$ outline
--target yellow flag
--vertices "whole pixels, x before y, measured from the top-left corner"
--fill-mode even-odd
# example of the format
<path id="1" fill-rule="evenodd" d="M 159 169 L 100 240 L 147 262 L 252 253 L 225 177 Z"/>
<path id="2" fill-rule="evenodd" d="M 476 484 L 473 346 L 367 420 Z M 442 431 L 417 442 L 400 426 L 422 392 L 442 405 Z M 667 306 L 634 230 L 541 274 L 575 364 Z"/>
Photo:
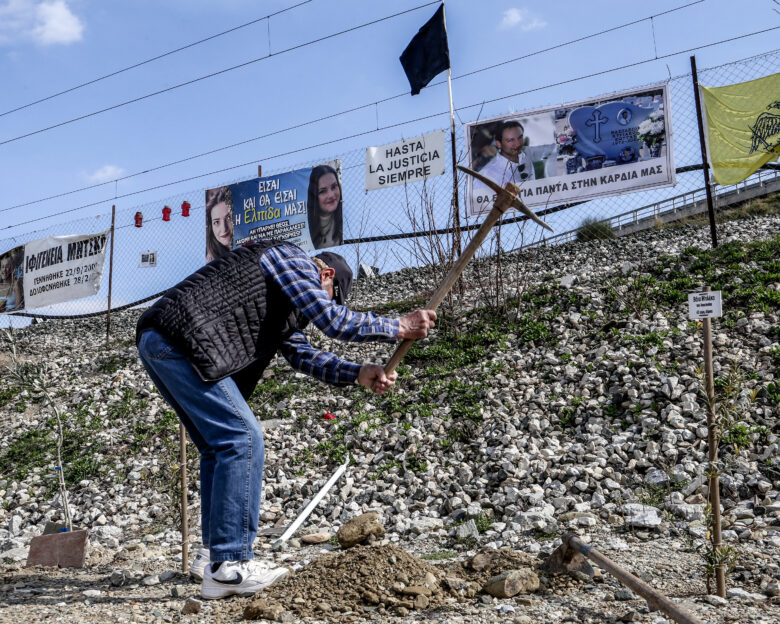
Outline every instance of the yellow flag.
<path id="1" fill-rule="evenodd" d="M 722 87 L 709 88 L 700 85 L 700 91 L 706 112 L 705 121 L 708 156 L 716 182 L 722 185 L 735 184 L 747 178 L 763 165 L 778 158 L 780 151 L 780 72 L 763 78 Z"/>

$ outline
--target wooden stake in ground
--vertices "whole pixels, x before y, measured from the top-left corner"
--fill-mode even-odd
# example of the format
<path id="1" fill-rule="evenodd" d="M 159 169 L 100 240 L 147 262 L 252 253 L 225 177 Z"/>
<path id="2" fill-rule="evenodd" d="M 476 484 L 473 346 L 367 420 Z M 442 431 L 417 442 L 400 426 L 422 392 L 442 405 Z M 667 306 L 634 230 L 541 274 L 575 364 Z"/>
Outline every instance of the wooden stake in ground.
<path id="1" fill-rule="evenodd" d="M 180 459 L 181 481 L 181 524 L 182 546 L 182 572 L 187 574 L 188 568 L 188 537 L 187 490 L 188 486 L 187 481 L 186 440 L 186 431 L 183 424 L 180 422 Z"/>
<path id="2" fill-rule="evenodd" d="M 712 530 L 711 541 L 717 564 L 715 568 L 716 592 L 719 597 L 726 598 L 725 575 L 724 564 L 718 560 L 722 544 L 720 503 L 719 492 L 719 477 L 717 468 L 718 456 L 718 426 L 715 416 L 715 406 L 714 379 L 712 359 L 712 345 L 711 318 L 722 316 L 721 291 L 711 292 L 707 286 L 703 293 L 693 293 L 689 295 L 689 318 L 702 320 L 704 356 L 705 388 L 707 399 L 708 455 L 708 478 L 709 500 L 712 516 Z"/>
<path id="3" fill-rule="evenodd" d="M 108 292 L 107 307 L 106 330 L 106 346 L 108 346 L 110 338 L 110 322 L 112 299 L 112 289 L 113 267 L 114 246 L 115 226 L 115 205 L 112 205 L 112 215 L 110 235 L 110 254 L 109 269 Z"/>

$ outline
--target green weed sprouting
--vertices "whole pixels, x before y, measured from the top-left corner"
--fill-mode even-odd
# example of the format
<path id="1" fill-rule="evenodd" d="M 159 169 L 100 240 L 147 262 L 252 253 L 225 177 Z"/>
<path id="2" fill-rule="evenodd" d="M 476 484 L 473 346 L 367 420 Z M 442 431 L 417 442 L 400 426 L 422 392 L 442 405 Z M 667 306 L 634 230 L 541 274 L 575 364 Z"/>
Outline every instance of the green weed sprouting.
<path id="1" fill-rule="evenodd" d="M 484 513 L 479 513 L 474 519 L 476 527 L 479 533 L 483 534 L 489 530 L 493 522 L 492 517 Z"/>
<path id="2" fill-rule="evenodd" d="M 642 274 L 637 271 L 637 276 L 630 275 L 626 277 L 614 277 L 608 280 L 605 287 L 607 301 L 612 302 L 631 311 L 637 318 L 641 318 L 653 305 L 653 297 L 658 285 L 658 280 L 650 274 Z"/>
<path id="3" fill-rule="evenodd" d="M 695 548 L 703 558 L 705 565 L 705 580 L 708 594 L 712 594 L 712 584 L 715 579 L 717 569 L 722 568 L 726 577 L 733 571 L 739 559 L 739 553 L 735 547 L 727 545 L 714 546 L 711 539 L 714 525 L 714 516 L 711 505 L 708 503 L 705 509 L 705 514 L 707 533 L 702 544 Z"/>
<path id="4" fill-rule="evenodd" d="M 607 240 L 614 239 L 616 235 L 608 221 L 602 221 L 594 217 L 586 217 L 581 223 L 576 232 L 576 237 L 577 241 Z"/>
<path id="5" fill-rule="evenodd" d="M 52 382 L 49 369 L 46 362 L 35 364 L 21 361 L 17 353 L 15 337 L 12 332 L 3 330 L 11 349 L 11 364 L 5 367 L 12 382 L 18 387 L 29 391 L 40 396 L 42 408 L 50 408 L 55 418 L 57 426 L 56 447 L 57 464 L 55 467 L 65 523 L 68 531 L 72 531 L 72 523 L 65 480 L 65 472 L 62 460 L 63 432 L 63 421 L 61 412 L 50 392 Z M 78 470 L 84 468 L 80 466 Z"/>
<path id="6" fill-rule="evenodd" d="M 780 404 L 780 384 L 772 382 L 768 384 L 766 388 L 767 396 L 769 403 L 773 405 L 777 405 Z"/>
<path id="7" fill-rule="evenodd" d="M 725 373 L 714 381 L 714 394 L 712 400 L 707 396 L 704 386 L 704 375 L 703 368 L 698 366 L 695 370 L 700 382 L 700 393 L 706 403 L 709 404 L 715 417 L 715 437 L 718 448 L 722 444 L 731 445 L 734 455 L 738 455 L 741 450 L 752 444 L 755 435 L 761 436 L 767 432 L 765 427 L 753 426 L 744 421 L 744 417 L 748 414 L 758 398 L 759 389 L 755 388 L 748 392 L 744 392 L 745 374 L 738 366 L 731 366 Z"/>
<path id="8" fill-rule="evenodd" d="M 416 453 L 410 455 L 406 457 L 405 464 L 408 469 L 415 474 L 419 475 L 425 473 L 428 469 L 428 465 L 426 461 Z"/>
<path id="9" fill-rule="evenodd" d="M 699 381 L 699 393 L 707 405 L 710 412 L 714 416 L 712 426 L 716 449 L 720 458 L 721 445 L 729 445 L 733 452 L 731 456 L 708 464 L 705 475 L 710 483 L 717 482 L 718 477 L 729 470 L 741 450 L 751 445 L 755 435 L 764 435 L 766 427 L 753 427 L 743 419 L 750 411 L 758 396 L 759 389 L 755 388 L 749 392 L 744 391 L 745 374 L 739 367 L 732 365 L 725 373 L 714 380 L 712 396 L 708 396 L 703 366 L 697 367 L 695 371 Z M 716 546 L 712 540 L 714 524 L 719 515 L 714 512 L 709 500 L 705 509 L 707 535 L 703 543 L 694 548 L 704 559 L 707 592 L 711 594 L 711 585 L 718 569 L 722 569 L 727 576 L 733 569 L 739 557 L 739 553 L 735 547 L 721 544 Z"/>

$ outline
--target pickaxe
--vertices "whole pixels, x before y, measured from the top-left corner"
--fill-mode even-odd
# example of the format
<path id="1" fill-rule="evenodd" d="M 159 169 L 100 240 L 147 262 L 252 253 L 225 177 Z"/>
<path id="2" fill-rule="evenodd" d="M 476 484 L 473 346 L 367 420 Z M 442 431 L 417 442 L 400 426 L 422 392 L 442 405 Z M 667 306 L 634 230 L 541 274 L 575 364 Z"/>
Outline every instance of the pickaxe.
<path id="1" fill-rule="evenodd" d="M 579 572 L 592 578 L 594 574 L 593 569 L 585 558 L 590 559 L 618 579 L 621 583 L 641 596 L 653 607 L 662 611 L 672 619 L 680 624 L 704 624 L 701 620 L 689 613 L 655 590 L 643 581 L 614 563 L 598 551 L 580 540 L 573 533 L 568 533 L 563 536 L 561 545 L 553 551 L 543 566 L 548 573 L 566 573 Z"/>
<path id="2" fill-rule="evenodd" d="M 510 208 L 514 208 L 520 211 L 533 221 L 552 232 L 553 228 L 543 221 L 520 200 L 518 196 L 520 188 L 509 181 L 504 189 L 492 180 L 472 170 L 458 165 L 459 169 L 481 181 L 487 186 L 496 192 L 497 196 L 492 209 L 467 246 L 424 308 L 434 310 L 439 306 L 460 276 L 468 263 L 501 216 Z M 394 371 L 400 361 L 414 343 L 414 339 L 404 339 L 397 348 L 385 367 L 385 374 Z"/>

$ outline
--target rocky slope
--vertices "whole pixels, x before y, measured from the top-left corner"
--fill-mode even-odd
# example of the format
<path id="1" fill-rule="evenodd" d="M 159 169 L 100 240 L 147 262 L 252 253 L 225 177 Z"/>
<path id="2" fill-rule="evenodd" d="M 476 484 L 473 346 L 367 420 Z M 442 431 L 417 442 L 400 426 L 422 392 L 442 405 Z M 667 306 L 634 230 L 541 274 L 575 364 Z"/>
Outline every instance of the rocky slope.
<path id="1" fill-rule="evenodd" d="M 720 250 L 707 252 L 709 229 L 689 226 L 609 241 L 572 244 L 504 258 L 499 289 L 494 261 L 482 260 L 470 269 L 465 288 L 441 329 L 409 352 L 395 391 L 379 398 L 359 388 L 335 389 L 293 373 L 280 358 L 270 369 L 250 402 L 265 428 L 267 453 L 261 525 L 267 529 L 290 521 L 349 453 L 351 468 L 310 517 L 302 531 L 334 531 L 347 520 L 366 511 L 379 511 L 391 542 L 417 555 L 445 558 L 482 547 L 506 547 L 540 556 L 552 550 L 562 530 L 579 529 L 607 554 L 680 599 L 707 621 L 772 622 L 780 617 L 780 476 L 778 441 L 780 338 L 780 217 L 749 218 L 720 226 Z M 0 547 L 5 585 L 0 586 L 0 621 L 10 621 L 23 603 L 32 623 L 56 613 L 66 621 L 178 621 L 183 618 L 235 619 L 241 600 L 207 604 L 199 617 L 180 614 L 185 597 L 198 591 L 180 575 L 152 576 L 179 567 L 178 423 L 143 371 L 133 341 L 136 310 L 112 315 L 112 340 L 105 346 L 105 318 L 42 323 L 13 334 L 19 362 L 46 363 L 46 384 L 65 418 L 64 464 L 74 525 L 90 529 L 89 569 L 80 572 L 22 569 L 30 540 L 49 521 L 62 521 L 62 506 L 57 493 L 52 412 L 38 392 L 23 389 L 5 369 L 0 384 Z M 702 328 L 687 318 L 687 294 L 706 285 L 724 292 L 724 317 L 713 322 L 714 370 L 723 412 L 721 496 L 725 521 L 724 539 L 740 557 L 728 583 L 733 595 L 727 607 L 705 596 L 703 542 L 706 531 L 706 409 L 697 368 L 703 364 Z M 663 622 L 608 580 L 560 591 L 549 588 L 530 599 L 497 601 L 484 596 L 440 612 L 446 621 L 603 621 L 629 613 L 628 621 Z M 419 304 L 437 281 L 432 272 L 416 268 L 358 283 L 352 305 L 396 315 Z M 312 340 L 357 361 L 387 361 L 391 345 L 338 345 L 316 334 Z M 285 553 L 270 553 L 270 538 L 260 537 L 255 549 L 299 569 L 320 552 L 295 540 Z M 190 534 L 198 535 L 197 458 L 189 445 Z M 322 619 L 382 620 L 383 613 L 322 614 Z M 0 365 L 14 367 L 8 338 L 0 351 Z M 111 588 L 110 575 L 122 569 L 129 580 Z"/>

